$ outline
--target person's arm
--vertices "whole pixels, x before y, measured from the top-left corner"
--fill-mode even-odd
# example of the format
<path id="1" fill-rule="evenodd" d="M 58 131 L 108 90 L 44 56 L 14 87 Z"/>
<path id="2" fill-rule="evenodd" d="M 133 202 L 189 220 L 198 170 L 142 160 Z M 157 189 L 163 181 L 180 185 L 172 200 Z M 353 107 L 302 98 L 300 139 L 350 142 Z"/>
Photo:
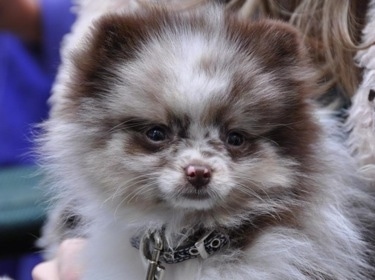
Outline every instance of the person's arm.
<path id="1" fill-rule="evenodd" d="M 33 43 L 37 42 L 41 39 L 42 33 L 42 27 L 41 22 L 39 0 L 0 0 L 0 31 L 8 31 L 13 33 L 17 35 L 22 39 L 27 42 Z"/>
<path id="2" fill-rule="evenodd" d="M 70 31 L 71 26 L 75 19 L 75 15 L 71 12 L 72 0 L 0 0 L 0 32 L 9 32 L 14 34 L 21 38 L 24 42 L 40 46 L 41 52 L 42 65 L 48 75 L 54 76 L 60 61 L 59 51 L 62 37 Z"/>

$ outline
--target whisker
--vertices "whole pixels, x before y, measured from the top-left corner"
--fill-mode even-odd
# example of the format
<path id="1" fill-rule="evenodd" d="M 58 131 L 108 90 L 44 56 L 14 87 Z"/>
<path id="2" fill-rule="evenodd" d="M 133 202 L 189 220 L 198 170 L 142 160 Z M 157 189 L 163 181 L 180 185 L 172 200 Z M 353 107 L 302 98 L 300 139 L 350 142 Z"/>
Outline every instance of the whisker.
<path id="1" fill-rule="evenodd" d="M 142 185 L 142 187 L 136 190 L 138 191 L 134 192 L 136 193 L 132 192 L 123 198 L 118 204 L 115 209 L 114 214 L 116 216 L 119 209 L 124 203 L 126 200 L 126 204 L 127 203 L 131 202 L 134 198 L 142 193 L 143 194 L 154 190 L 149 187 L 153 185 Z M 131 196 L 130 200 L 129 197 L 129 196 Z"/>
<path id="2" fill-rule="evenodd" d="M 112 200 L 119 196 L 121 196 L 124 190 L 131 188 L 131 187 L 148 179 L 145 175 L 141 175 L 137 177 L 134 177 L 125 182 L 118 186 L 113 194 L 107 198 L 104 202 L 107 202 L 112 199 Z"/>

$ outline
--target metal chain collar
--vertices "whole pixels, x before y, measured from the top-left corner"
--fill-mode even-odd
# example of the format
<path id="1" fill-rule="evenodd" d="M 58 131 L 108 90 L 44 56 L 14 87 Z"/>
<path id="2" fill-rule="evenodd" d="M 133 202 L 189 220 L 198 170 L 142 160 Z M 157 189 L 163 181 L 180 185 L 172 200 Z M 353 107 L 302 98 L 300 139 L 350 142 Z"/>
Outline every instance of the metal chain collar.
<path id="1" fill-rule="evenodd" d="M 214 253 L 220 250 L 229 243 L 229 237 L 225 234 L 214 230 L 207 233 L 198 239 L 198 241 L 175 248 L 165 248 L 163 239 L 160 231 L 156 231 L 148 232 L 142 236 L 134 236 L 131 240 L 132 247 L 142 250 L 144 257 L 148 260 L 149 264 L 146 280 L 161 280 L 164 274 L 165 268 L 161 265 L 161 261 L 168 264 L 174 264 L 199 257 L 205 259 Z"/>

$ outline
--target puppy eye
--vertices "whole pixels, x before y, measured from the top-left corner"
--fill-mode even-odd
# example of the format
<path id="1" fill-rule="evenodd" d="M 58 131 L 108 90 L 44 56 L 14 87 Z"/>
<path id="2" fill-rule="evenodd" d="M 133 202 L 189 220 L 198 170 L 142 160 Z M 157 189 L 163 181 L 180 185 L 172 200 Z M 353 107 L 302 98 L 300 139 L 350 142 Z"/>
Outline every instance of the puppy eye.
<path id="1" fill-rule="evenodd" d="M 165 129 L 162 128 L 158 126 L 157 126 L 148 130 L 146 133 L 147 138 L 154 142 L 160 142 L 166 140 L 167 136 Z"/>
<path id="2" fill-rule="evenodd" d="M 241 146 L 243 144 L 245 137 L 239 133 L 235 132 L 230 132 L 227 136 L 226 143 L 232 146 Z"/>

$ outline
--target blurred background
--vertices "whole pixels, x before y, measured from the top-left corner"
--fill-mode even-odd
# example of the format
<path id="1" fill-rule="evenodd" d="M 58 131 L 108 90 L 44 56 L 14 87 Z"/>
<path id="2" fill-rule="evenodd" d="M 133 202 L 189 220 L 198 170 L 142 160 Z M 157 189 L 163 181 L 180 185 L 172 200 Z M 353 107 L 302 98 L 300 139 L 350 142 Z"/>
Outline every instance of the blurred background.
<path id="1" fill-rule="evenodd" d="M 0 0 L 0 276 L 7 275 L 16 280 L 31 280 L 31 269 L 41 260 L 41 256 L 35 243 L 39 235 L 45 216 L 45 206 L 43 193 L 40 186 L 42 178 L 38 171 L 37 160 L 33 154 L 34 145 L 33 141 L 34 135 L 38 133 L 37 124 L 47 118 L 49 109 L 47 102 L 60 60 L 59 51 L 61 40 L 69 30 L 75 16 L 71 13 L 71 0 Z"/>

